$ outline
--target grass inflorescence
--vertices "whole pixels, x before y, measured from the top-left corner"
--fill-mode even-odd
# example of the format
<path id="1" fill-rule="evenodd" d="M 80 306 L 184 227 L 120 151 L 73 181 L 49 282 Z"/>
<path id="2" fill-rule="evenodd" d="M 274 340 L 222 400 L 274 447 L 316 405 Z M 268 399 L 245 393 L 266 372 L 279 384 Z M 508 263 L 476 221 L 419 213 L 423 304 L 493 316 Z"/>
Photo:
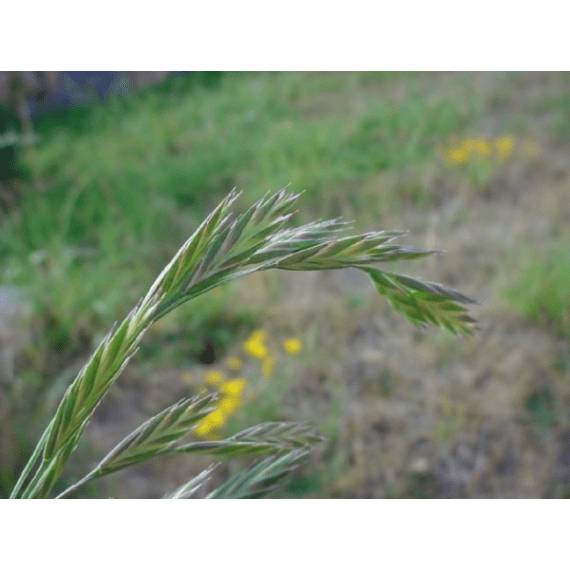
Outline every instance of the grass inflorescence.
<path id="1" fill-rule="evenodd" d="M 435 252 L 392 243 L 402 233 L 393 231 L 382 231 L 344 237 L 339 234 L 348 226 L 339 220 L 330 220 L 290 226 L 293 205 L 300 196 L 283 190 L 273 195 L 267 195 L 241 214 L 236 212 L 234 205 L 238 195 L 234 190 L 220 203 L 179 250 L 125 319 L 108 333 L 69 387 L 12 492 L 11 498 L 44 498 L 49 496 L 97 407 L 134 354 L 149 327 L 179 306 L 233 279 L 259 271 L 274 269 L 305 271 L 335 269 L 351 266 L 367 273 L 380 293 L 415 324 L 435 324 L 456 332 L 470 333 L 476 322 L 466 311 L 463 304 L 475 302 L 455 290 L 436 284 L 374 268 L 373 264 L 427 256 Z M 91 473 L 58 495 L 63 497 L 85 482 L 161 454 L 200 452 L 226 455 L 277 452 L 275 456 L 235 479 L 209 496 L 241 496 L 254 482 L 267 491 L 273 488 L 267 481 L 276 481 L 291 471 L 311 444 L 319 440 L 319 436 L 308 426 L 270 423 L 251 428 L 224 440 L 185 443 L 180 440 L 190 435 L 214 409 L 214 395 L 198 399 L 183 400 L 151 418 L 128 436 L 104 458 Z M 265 358 L 263 338 L 260 334 L 246 343 L 250 353 Z M 172 496 L 188 496 L 187 485 Z M 288 342 L 292 353 L 299 348 L 296 342 Z"/>

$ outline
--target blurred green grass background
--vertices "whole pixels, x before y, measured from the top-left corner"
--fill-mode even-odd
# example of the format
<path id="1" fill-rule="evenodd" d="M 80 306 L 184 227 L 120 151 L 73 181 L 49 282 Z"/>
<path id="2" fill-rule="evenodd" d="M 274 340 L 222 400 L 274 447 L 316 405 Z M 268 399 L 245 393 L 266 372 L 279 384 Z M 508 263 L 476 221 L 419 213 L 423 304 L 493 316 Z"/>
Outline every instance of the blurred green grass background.
<path id="1" fill-rule="evenodd" d="M 363 225 L 374 225 L 386 208 L 397 209 L 407 200 L 421 205 L 431 200 L 412 170 L 432 161 L 435 144 L 465 130 L 477 102 L 438 98 L 431 101 L 422 96 L 413 75 L 385 73 L 315 74 L 291 73 L 226 73 L 172 78 L 164 85 L 127 98 L 116 97 L 91 107 L 40 117 L 34 128 L 43 138 L 41 144 L 22 153 L 21 160 L 27 179 L 17 209 L 4 219 L 1 230 L 2 282 L 30 289 L 50 345 L 69 351 L 85 336 L 106 327 L 126 311 L 169 256 L 216 203 L 234 186 L 244 191 L 243 207 L 270 190 L 289 184 L 294 191 L 304 190 L 303 217 L 344 215 Z M 387 193 L 365 188 L 374 174 L 388 171 L 402 179 L 401 185 Z M 32 172 L 40 185 L 34 188 Z M 198 318 L 196 329 L 205 324 Z"/>
<path id="2" fill-rule="evenodd" d="M 508 133 L 521 138 L 536 135 L 535 118 L 548 117 L 542 140 L 564 148 L 570 141 L 566 121 L 569 102 L 564 90 L 568 77 L 555 76 L 534 99 L 519 101 L 513 96 L 524 77 L 516 73 L 492 74 L 492 87 L 473 89 L 481 77 L 468 73 L 443 74 L 350 72 L 346 73 L 207 73 L 171 77 L 163 84 L 128 97 L 117 97 L 89 106 L 38 118 L 33 124 L 42 141 L 19 151 L 20 178 L 16 203 L 0 216 L 0 284 L 24 289 L 33 309 L 29 317 L 32 337 L 24 352 L 21 395 L 33 389 L 38 403 L 62 377 L 142 295 L 163 265 L 215 204 L 234 186 L 244 192 L 240 202 L 243 209 L 267 191 L 290 185 L 291 191 L 303 191 L 300 220 L 341 216 L 354 221 L 357 229 L 390 229 L 408 221 L 408 211 L 427 219 L 458 193 L 481 197 L 503 173 L 502 166 L 486 163 L 449 168 L 442 150 L 455 141 L 483 132 L 492 136 Z M 235 289 L 230 286 L 179 312 L 143 346 L 143 357 L 157 363 L 186 364 L 198 360 L 210 342 L 221 355 L 267 318 L 268 302 L 236 304 Z M 520 272 L 503 287 L 512 311 L 546 328 L 557 339 L 570 335 L 569 234 L 562 232 L 553 239 L 553 255 L 537 255 L 532 264 L 524 264 L 526 247 L 509 252 Z M 277 410 L 282 392 L 274 392 L 275 401 L 260 408 L 260 419 L 269 419 L 268 408 Z M 469 205 L 458 211 L 454 224 L 460 224 L 469 217 Z M 364 303 L 355 293 L 345 302 L 354 309 Z M 171 347 L 183 341 L 183 352 Z M 271 302 L 278 303 L 279 289 Z"/>

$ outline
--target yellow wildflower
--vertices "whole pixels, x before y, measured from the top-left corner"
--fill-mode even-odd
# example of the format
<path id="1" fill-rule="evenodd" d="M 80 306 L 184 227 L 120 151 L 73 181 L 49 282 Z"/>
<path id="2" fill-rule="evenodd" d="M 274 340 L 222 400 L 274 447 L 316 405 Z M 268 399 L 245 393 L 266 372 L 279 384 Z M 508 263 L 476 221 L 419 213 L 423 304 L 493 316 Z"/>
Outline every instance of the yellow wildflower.
<path id="1" fill-rule="evenodd" d="M 210 433 L 211 429 L 211 425 L 207 420 L 205 417 L 198 425 L 194 430 L 195 434 L 201 437 L 205 437 Z"/>
<path id="2" fill-rule="evenodd" d="M 213 433 L 218 436 L 218 429 L 225 424 L 226 417 L 223 411 L 218 408 L 206 416 L 198 425 L 194 430 L 194 433 L 200 436 L 204 437 L 212 434 Z"/>
<path id="3" fill-rule="evenodd" d="M 207 438 L 211 440 L 216 440 L 221 439 L 221 435 L 218 428 L 212 425 L 205 423 L 203 423 L 194 430 L 194 433 L 200 437 Z"/>
<path id="4" fill-rule="evenodd" d="M 514 138 L 510 135 L 509 135 L 495 139 L 495 146 L 498 152 L 498 157 L 499 161 L 503 162 L 511 155 L 514 144 Z"/>
<path id="5" fill-rule="evenodd" d="M 227 396 L 235 397 L 239 397 L 247 384 L 247 380 L 239 378 L 224 383 L 221 389 L 222 393 Z"/>
<path id="6" fill-rule="evenodd" d="M 244 350 L 252 356 L 261 360 L 267 355 L 268 351 L 265 345 L 265 338 L 266 334 L 263 330 L 257 329 L 251 335 L 246 341 L 243 346 Z"/>
<path id="7" fill-rule="evenodd" d="M 252 338 L 260 342 L 265 342 L 266 336 L 266 332 L 261 329 L 257 329 L 252 332 L 251 337 Z"/>
<path id="8" fill-rule="evenodd" d="M 240 406 L 241 402 L 241 398 L 228 397 L 230 398 L 225 398 L 220 402 L 219 407 L 220 411 L 227 417 Z"/>
<path id="9" fill-rule="evenodd" d="M 210 426 L 215 427 L 223 427 L 226 418 L 224 413 L 218 408 L 209 414 L 205 419 L 207 419 Z"/>
<path id="10" fill-rule="evenodd" d="M 476 152 L 480 154 L 480 155 L 487 156 L 491 153 L 491 146 L 489 142 L 483 139 L 478 139 L 475 143 L 475 148 Z"/>
<path id="11" fill-rule="evenodd" d="M 456 148 L 449 149 L 446 154 L 449 160 L 456 163 L 461 164 L 466 163 L 468 159 L 469 155 L 468 151 L 463 147 L 454 147 Z"/>
<path id="12" fill-rule="evenodd" d="M 283 344 L 284 350 L 289 354 L 295 355 L 301 351 L 302 347 L 302 343 L 300 339 L 295 337 L 291 337 L 286 339 Z"/>
<path id="13" fill-rule="evenodd" d="M 248 382 L 244 379 L 239 378 L 224 383 L 221 387 L 221 391 L 223 396 L 218 405 L 218 409 L 227 417 L 242 404 L 242 394 Z"/>
<path id="14" fill-rule="evenodd" d="M 219 429 L 225 425 L 227 419 L 231 413 L 241 405 L 241 396 L 247 384 L 247 380 L 240 378 L 224 382 L 223 383 L 224 375 L 218 372 L 212 371 L 208 374 L 210 383 L 221 384 L 220 389 L 222 394 L 222 398 L 217 404 L 216 409 L 203 418 L 194 430 L 195 435 L 217 439 L 220 437 Z"/>
<path id="15" fill-rule="evenodd" d="M 485 157 L 490 157 L 494 153 L 500 162 L 504 161 L 511 155 L 514 143 L 514 138 L 510 135 L 498 138 L 491 142 L 482 138 L 468 138 L 459 143 L 444 149 L 444 153 L 449 161 L 458 164 L 465 164 L 473 160 L 479 160 Z"/>

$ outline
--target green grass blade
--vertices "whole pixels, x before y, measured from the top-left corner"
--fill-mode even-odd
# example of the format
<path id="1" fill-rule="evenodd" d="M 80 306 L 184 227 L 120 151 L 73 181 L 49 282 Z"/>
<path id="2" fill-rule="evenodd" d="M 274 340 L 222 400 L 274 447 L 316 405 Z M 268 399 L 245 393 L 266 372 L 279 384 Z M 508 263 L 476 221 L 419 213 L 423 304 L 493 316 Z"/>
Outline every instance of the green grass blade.
<path id="1" fill-rule="evenodd" d="M 313 426 L 304 423 L 284 422 L 267 422 L 247 429 L 227 439 L 216 441 L 204 441 L 194 442 L 173 447 L 167 450 L 171 453 L 204 453 L 218 455 L 234 456 L 238 455 L 282 452 L 290 449 L 311 446 L 324 440 Z"/>
<path id="2" fill-rule="evenodd" d="M 211 492 L 206 499 L 240 499 L 261 498 L 270 494 L 279 488 L 306 459 L 309 452 L 306 448 L 295 449 L 284 455 L 274 455 L 262 461 L 250 468 L 235 475 L 217 489 Z"/>

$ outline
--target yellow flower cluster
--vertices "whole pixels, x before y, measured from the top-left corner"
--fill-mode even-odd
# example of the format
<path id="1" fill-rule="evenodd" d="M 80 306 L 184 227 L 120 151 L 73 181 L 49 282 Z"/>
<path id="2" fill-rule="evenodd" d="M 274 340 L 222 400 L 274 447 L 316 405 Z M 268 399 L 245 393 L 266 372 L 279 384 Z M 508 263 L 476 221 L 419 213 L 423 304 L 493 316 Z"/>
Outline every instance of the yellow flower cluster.
<path id="1" fill-rule="evenodd" d="M 225 374 L 218 370 L 209 370 L 205 376 L 206 383 L 210 384 L 220 391 L 221 397 L 214 410 L 203 419 L 194 430 L 195 434 L 202 437 L 219 438 L 221 428 L 225 425 L 228 418 L 242 403 L 242 396 L 248 381 L 242 378 L 227 379 Z M 264 378 L 271 378 L 277 361 L 275 356 L 271 354 L 266 344 L 267 333 L 261 328 L 253 331 L 242 345 L 243 351 L 261 362 L 261 373 Z M 298 337 L 286 338 L 282 345 L 285 352 L 291 355 L 298 354 L 302 349 L 302 342 Z M 233 372 L 238 372 L 243 366 L 242 360 L 236 356 L 228 358 L 227 367 Z"/>
<path id="2" fill-rule="evenodd" d="M 501 163 L 506 161 L 512 154 L 514 146 L 514 137 L 507 135 L 490 141 L 480 138 L 470 138 L 466 139 L 460 143 L 444 149 L 444 153 L 449 162 L 457 164 L 465 164 L 474 160 L 479 161 L 493 158 Z"/>
<path id="3" fill-rule="evenodd" d="M 283 344 L 284 350 L 289 354 L 294 355 L 300 352 L 302 348 L 302 344 L 300 339 L 292 337 L 285 340 Z"/>
<path id="4" fill-rule="evenodd" d="M 244 343 L 243 347 L 245 351 L 255 358 L 262 360 L 268 355 L 268 350 L 265 344 L 266 338 L 266 332 L 260 329 L 256 329 L 251 335 Z"/>
<path id="5" fill-rule="evenodd" d="M 262 374 L 264 378 L 268 378 L 272 376 L 276 361 L 275 357 L 271 355 L 266 345 L 266 332 L 260 329 L 256 329 L 244 343 L 243 346 L 244 351 L 257 359 L 262 361 Z"/>
<path id="6" fill-rule="evenodd" d="M 269 378 L 272 374 L 275 363 L 275 359 L 270 353 L 266 345 L 266 332 L 257 328 L 243 344 L 243 349 L 253 357 L 262 361 L 262 373 L 265 378 Z M 288 338 L 283 343 L 284 350 L 289 354 L 294 355 L 299 353 L 302 348 L 301 340 L 297 338 Z"/>
<path id="7" fill-rule="evenodd" d="M 242 395 L 247 384 L 246 380 L 241 378 L 226 380 L 224 374 L 218 371 L 211 371 L 206 374 L 207 381 L 219 387 L 221 395 L 221 399 L 218 402 L 215 410 L 202 419 L 194 431 L 195 434 L 204 437 L 219 437 L 219 431 L 225 424 L 228 417 L 242 404 Z"/>

